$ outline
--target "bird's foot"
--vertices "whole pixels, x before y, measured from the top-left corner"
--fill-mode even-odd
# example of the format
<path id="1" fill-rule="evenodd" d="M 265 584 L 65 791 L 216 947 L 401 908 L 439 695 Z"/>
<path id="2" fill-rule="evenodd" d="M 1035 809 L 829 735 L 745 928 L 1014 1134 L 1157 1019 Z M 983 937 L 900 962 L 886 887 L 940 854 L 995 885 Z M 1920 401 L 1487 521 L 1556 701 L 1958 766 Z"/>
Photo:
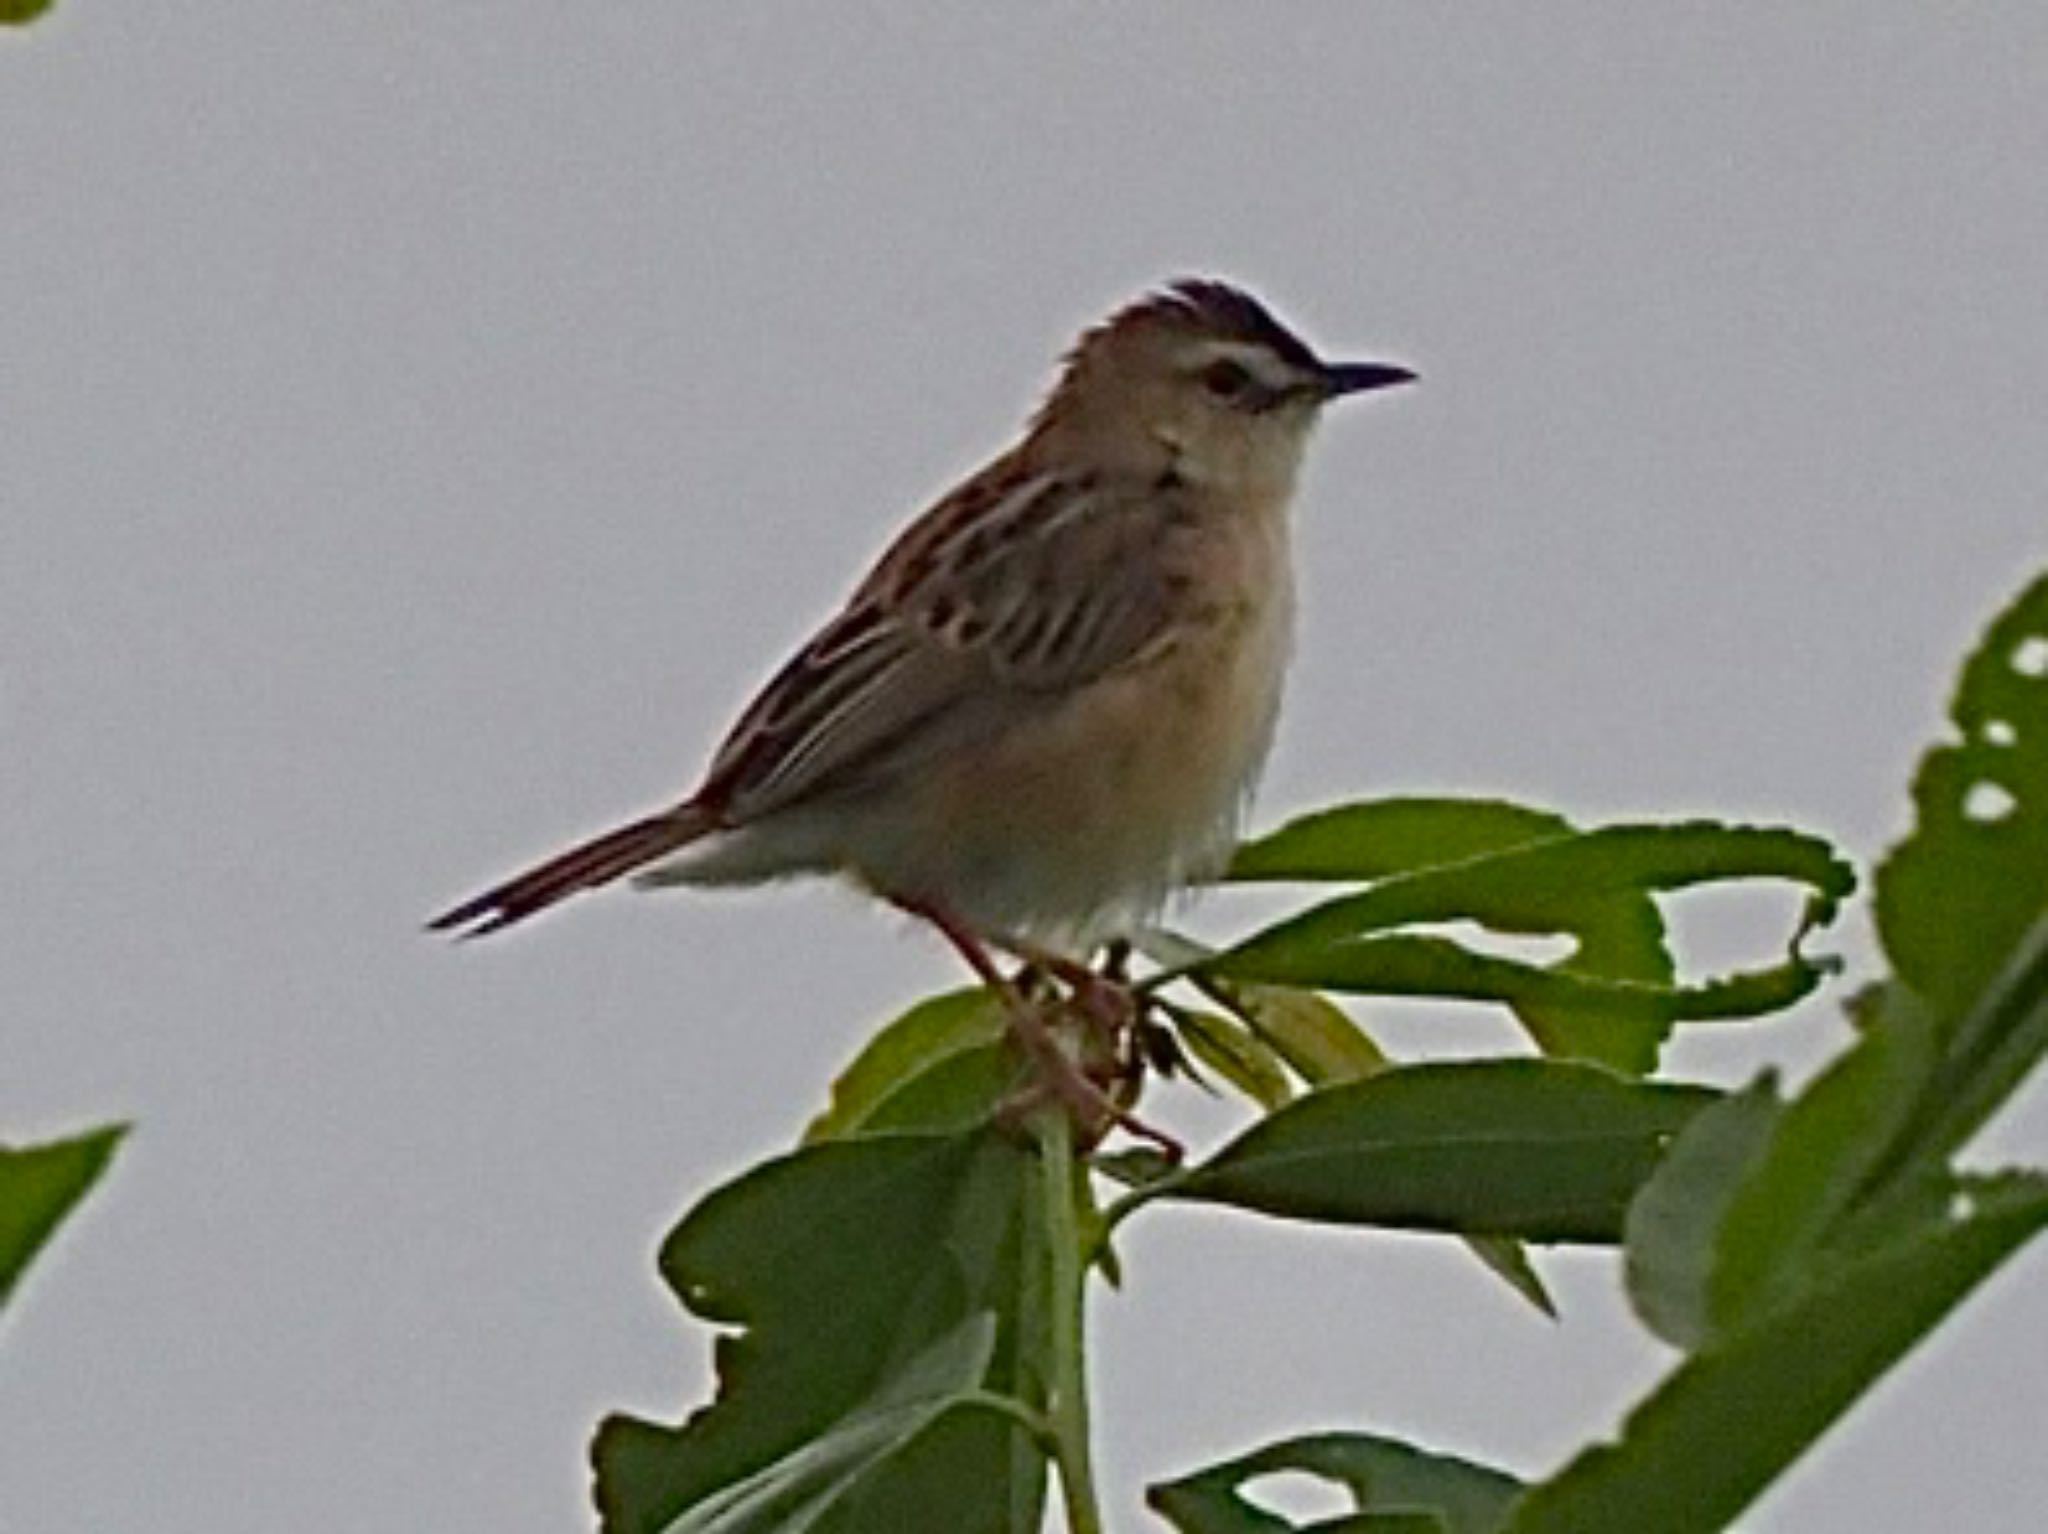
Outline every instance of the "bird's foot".
<path id="1" fill-rule="evenodd" d="M 1115 1127 L 1148 1141 L 1176 1165 L 1186 1156 L 1180 1141 L 1140 1119 L 1132 1110 L 1150 1052 L 1143 1047 L 1146 1001 L 1121 975 L 1101 973 L 1080 962 L 1029 945 L 1003 940 L 997 944 L 1022 958 L 1025 968 L 1015 980 L 1003 974 L 982 938 L 942 906 L 898 898 L 899 906 L 936 926 L 1003 1005 L 1011 1032 L 1039 1078 L 1005 1108 L 1005 1117 L 1018 1117 L 1049 1100 L 1058 1103 L 1074 1122 L 1084 1148 L 1092 1149 Z M 1064 1017 L 1079 1017 L 1087 1028 L 1085 1036 L 1064 1035 L 1055 1023 Z"/>

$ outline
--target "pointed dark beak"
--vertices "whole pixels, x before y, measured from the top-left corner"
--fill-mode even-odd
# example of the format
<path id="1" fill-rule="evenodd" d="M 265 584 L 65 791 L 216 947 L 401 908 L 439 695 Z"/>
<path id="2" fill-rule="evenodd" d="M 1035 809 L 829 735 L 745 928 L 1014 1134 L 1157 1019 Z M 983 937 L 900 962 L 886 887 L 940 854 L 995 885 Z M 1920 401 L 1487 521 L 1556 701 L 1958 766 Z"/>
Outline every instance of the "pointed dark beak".
<path id="1" fill-rule="evenodd" d="M 1402 385 L 1415 381 L 1417 374 L 1405 368 L 1385 363 L 1342 363 L 1324 365 L 1322 379 L 1326 399 Z"/>

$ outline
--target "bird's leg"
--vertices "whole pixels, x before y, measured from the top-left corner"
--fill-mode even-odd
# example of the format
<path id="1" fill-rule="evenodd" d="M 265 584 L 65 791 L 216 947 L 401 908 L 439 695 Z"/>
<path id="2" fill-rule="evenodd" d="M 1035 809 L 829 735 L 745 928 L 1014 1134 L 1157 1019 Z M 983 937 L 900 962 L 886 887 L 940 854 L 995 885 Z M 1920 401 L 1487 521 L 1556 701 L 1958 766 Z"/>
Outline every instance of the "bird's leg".
<path id="1" fill-rule="evenodd" d="M 1153 1019 L 1150 999 L 1132 985 L 1128 975 L 1129 943 L 1121 940 L 1108 944 L 1099 969 L 1019 939 L 1004 936 L 990 940 L 1026 963 L 1026 974 L 1045 974 L 1069 987 L 1077 1009 L 1102 1035 L 1118 1063 L 1117 1085 L 1135 1086 L 1149 1069 L 1169 1078 L 1187 1063 L 1172 1032 Z"/>
<path id="2" fill-rule="evenodd" d="M 1138 1021 L 1143 1006 L 1129 984 L 1118 976 L 1098 971 L 1089 965 L 1028 942 L 1006 936 L 996 940 L 999 945 L 1033 967 L 1047 973 L 1068 987 L 1079 1011 L 1114 1044 Z"/>
<path id="3" fill-rule="evenodd" d="M 1168 1078 L 1186 1068 L 1187 1062 L 1171 1029 L 1157 1020 L 1154 999 L 1139 992 L 1131 982 L 1128 965 L 1134 948 L 1128 939 L 1119 938 L 1106 945 L 1097 973 L 1102 981 L 1122 988 L 1132 996 L 1133 1012 L 1125 1054 L 1133 1074 L 1148 1068 Z"/>
<path id="4" fill-rule="evenodd" d="M 1045 1086 L 1072 1112 L 1089 1136 L 1096 1139 L 1111 1123 L 1153 1143 L 1174 1162 L 1181 1160 L 1186 1152 L 1177 1140 L 1147 1124 L 1122 1105 L 1082 1069 L 1053 1032 L 1035 1004 L 1001 970 L 983 940 L 947 909 L 928 901 L 893 896 L 898 907 L 930 924 L 941 934 L 1004 1006 L 1012 1031 L 1043 1077 Z M 1073 985 L 1071 978 L 1050 966 L 1041 966 Z M 1076 966 L 1091 979 L 1100 979 L 1084 966 Z M 1074 961 L 1060 960 L 1061 969 L 1072 966 Z"/>

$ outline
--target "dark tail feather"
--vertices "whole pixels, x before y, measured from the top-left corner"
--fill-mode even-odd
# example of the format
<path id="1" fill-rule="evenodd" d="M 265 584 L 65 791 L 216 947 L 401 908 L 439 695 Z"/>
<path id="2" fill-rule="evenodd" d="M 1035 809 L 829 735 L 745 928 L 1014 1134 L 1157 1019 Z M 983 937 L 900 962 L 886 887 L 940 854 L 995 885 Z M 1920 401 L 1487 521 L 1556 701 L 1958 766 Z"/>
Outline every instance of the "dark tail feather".
<path id="1" fill-rule="evenodd" d="M 578 892 L 602 886 L 697 839 L 714 825 L 710 816 L 688 805 L 677 810 L 647 817 L 595 837 L 430 920 L 429 931 L 454 932 L 464 938 L 480 937 L 513 925 Z"/>

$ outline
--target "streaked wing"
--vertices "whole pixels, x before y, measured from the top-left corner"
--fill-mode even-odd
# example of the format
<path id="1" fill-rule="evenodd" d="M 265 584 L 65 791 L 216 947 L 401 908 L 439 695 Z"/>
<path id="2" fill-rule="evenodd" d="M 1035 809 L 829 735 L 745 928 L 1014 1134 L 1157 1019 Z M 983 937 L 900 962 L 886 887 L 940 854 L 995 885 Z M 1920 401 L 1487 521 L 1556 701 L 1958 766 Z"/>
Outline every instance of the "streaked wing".
<path id="1" fill-rule="evenodd" d="M 857 790 L 876 776 L 908 767 L 975 719 L 992 719 L 1005 691 L 1019 703 L 1080 686 L 1142 655 L 1167 623 L 1176 586 L 1158 553 L 1167 508 L 1150 487 L 1106 485 L 1099 477 L 1039 472 L 1012 458 L 967 484 L 905 531 L 838 615 L 767 685 L 721 746 L 699 798 L 733 822 L 752 819 L 818 794 Z"/>
<path id="2" fill-rule="evenodd" d="M 963 697 L 972 668 L 920 641 L 916 633 L 878 613 L 850 606 L 781 670 L 761 692 L 721 745 L 697 798 L 733 824 L 753 819 L 813 795 L 855 789 L 900 738 Z"/>
<path id="3" fill-rule="evenodd" d="M 1061 693 L 1079 688 L 1142 657 L 1167 625 L 1175 595 L 1188 589 L 1173 566 L 1173 492 L 1144 487 L 1110 487 L 1087 477 L 1021 509 L 1017 531 L 934 575 L 903 604 L 909 617 L 943 644 L 978 655 L 994 685 L 1015 691 Z"/>

